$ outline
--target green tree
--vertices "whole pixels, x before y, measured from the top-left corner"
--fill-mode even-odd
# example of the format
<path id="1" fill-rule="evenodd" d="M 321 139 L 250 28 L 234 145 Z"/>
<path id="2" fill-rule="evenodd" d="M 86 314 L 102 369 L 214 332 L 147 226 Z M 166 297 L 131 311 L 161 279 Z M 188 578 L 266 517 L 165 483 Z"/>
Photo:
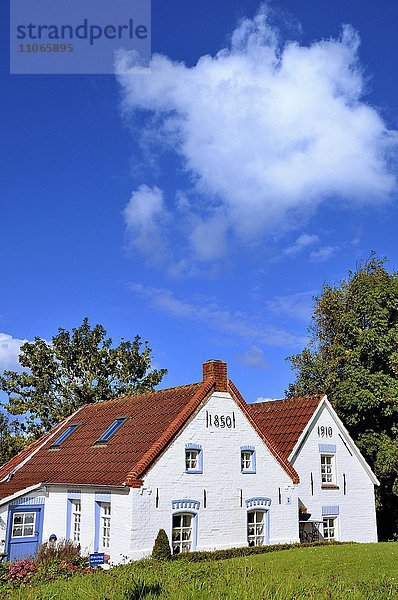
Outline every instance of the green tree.
<path id="1" fill-rule="evenodd" d="M 51 427 L 83 405 L 101 401 L 120 396 L 130 395 L 152 390 L 161 380 L 167 371 L 163 369 L 151 369 L 151 348 L 137 336 L 132 341 L 122 340 L 117 347 L 112 347 L 112 340 L 108 338 L 106 330 L 100 325 L 91 326 L 85 317 L 81 326 L 70 331 L 60 328 L 50 343 L 38 337 L 32 342 L 27 342 L 21 346 L 19 361 L 24 370 L 22 372 L 6 371 L 0 378 L 0 389 L 8 394 L 8 403 L 5 408 L 13 415 L 26 415 L 20 426 L 22 431 L 35 438 L 48 431 Z"/>
<path id="2" fill-rule="evenodd" d="M 373 256 L 337 285 L 325 285 L 321 294 L 317 297 L 310 331 L 311 337 L 309 345 L 300 353 L 289 358 L 297 374 L 295 382 L 289 386 L 287 393 L 294 396 L 324 391 L 349 430 L 353 438 L 379 478 L 381 485 L 377 492 L 378 520 L 380 537 L 389 538 L 398 533 L 398 272 L 389 273 L 385 267 L 386 261 Z"/>
<path id="3" fill-rule="evenodd" d="M 12 423 L 10 424 L 7 418 L 4 414 L 0 413 L 0 465 L 2 465 L 21 450 L 26 444 L 26 440 L 18 431 L 18 427 L 16 423 Z"/>

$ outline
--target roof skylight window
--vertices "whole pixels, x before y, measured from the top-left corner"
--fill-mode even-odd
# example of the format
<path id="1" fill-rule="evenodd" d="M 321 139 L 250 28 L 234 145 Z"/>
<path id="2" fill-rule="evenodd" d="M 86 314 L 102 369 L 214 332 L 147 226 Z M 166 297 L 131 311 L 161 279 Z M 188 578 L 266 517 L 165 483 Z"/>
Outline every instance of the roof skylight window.
<path id="1" fill-rule="evenodd" d="M 96 443 L 105 443 L 112 437 L 125 421 L 126 421 L 127 417 L 120 417 L 115 420 L 99 439 L 98 439 Z"/>
<path id="2" fill-rule="evenodd" d="M 57 447 L 58 447 L 69 437 L 78 426 L 78 424 L 74 424 L 72 425 L 71 425 L 62 433 L 60 437 L 56 439 L 56 440 L 51 446 L 52 448 Z"/>

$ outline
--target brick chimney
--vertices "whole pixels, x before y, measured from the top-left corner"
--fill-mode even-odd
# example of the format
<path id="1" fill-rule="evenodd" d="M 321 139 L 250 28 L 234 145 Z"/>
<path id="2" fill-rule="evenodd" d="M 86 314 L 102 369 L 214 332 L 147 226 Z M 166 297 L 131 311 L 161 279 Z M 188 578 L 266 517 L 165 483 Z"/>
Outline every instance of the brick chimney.
<path id="1" fill-rule="evenodd" d="M 209 360 L 203 363 L 203 381 L 211 377 L 214 377 L 216 383 L 215 387 L 216 391 L 227 391 L 227 363 L 220 360 Z"/>

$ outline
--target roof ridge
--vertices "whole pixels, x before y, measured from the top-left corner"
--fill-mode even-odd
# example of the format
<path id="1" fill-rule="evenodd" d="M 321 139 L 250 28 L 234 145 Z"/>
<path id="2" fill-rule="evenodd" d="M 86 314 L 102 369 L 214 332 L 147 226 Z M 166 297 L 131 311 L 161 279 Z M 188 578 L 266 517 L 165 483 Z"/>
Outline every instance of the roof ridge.
<path id="1" fill-rule="evenodd" d="M 89 406 L 104 405 L 104 404 L 120 402 L 124 400 L 128 400 L 134 398 L 138 398 L 143 396 L 150 395 L 175 390 L 179 390 L 183 388 L 187 388 L 199 385 L 204 382 L 193 382 L 193 383 L 176 386 L 172 386 L 168 388 L 164 388 L 155 390 L 150 390 L 136 394 L 132 394 L 109 399 L 91 403 L 87 403 L 83 405 L 83 409 Z"/>
<path id="2" fill-rule="evenodd" d="M 323 393 L 318 394 L 310 395 L 306 395 L 294 397 L 294 396 L 278 399 L 274 399 L 266 401 L 248 403 L 248 407 L 253 407 L 258 406 L 275 404 L 285 402 L 296 402 L 302 400 L 315 400 L 319 401 L 326 395 Z"/>

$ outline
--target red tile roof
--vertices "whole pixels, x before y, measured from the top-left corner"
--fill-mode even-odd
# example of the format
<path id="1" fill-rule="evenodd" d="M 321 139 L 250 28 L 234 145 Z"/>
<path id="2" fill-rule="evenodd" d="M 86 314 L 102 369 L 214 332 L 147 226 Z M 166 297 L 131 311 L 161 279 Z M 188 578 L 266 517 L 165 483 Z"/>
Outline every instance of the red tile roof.
<path id="1" fill-rule="evenodd" d="M 0 468 L 0 481 L 13 473 L 10 479 L 0 483 L 0 500 L 37 484 L 54 484 L 140 487 L 145 473 L 203 402 L 216 389 L 216 379 L 209 372 L 202 382 L 84 406 L 44 436 L 26 448 Z M 290 400 L 248 405 L 232 382 L 228 380 L 227 389 L 282 467 L 296 484 L 299 480 L 298 475 L 287 459 L 288 455 L 315 409 L 319 400 L 311 399 Z M 121 416 L 128 418 L 106 444 L 95 443 L 114 421 Z M 52 450 L 51 445 L 71 424 L 79 424 L 72 434 L 57 448 Z"/>
<path id="2" fill-rule="evenodd" d="M 132 485 L 131 471 L 134 466 L 138 478 L 156 457 L 156 450 L 164 447 L 164 439 L 170 440 L 214 386 L 214 379 L 207 381 L 94 404 L 86 405 L 72 417 L 25 449 L 0 468 L 0 479 L 4 478 L 44 441 L 44 446 L 17 471 L 10 480 L 0 484 L 0 499 L 38 483 L 57 483 L 120 486 L 129 478 Z M 105 445 L 94 446 L 96 441 L 117 417 L 128 416 L 127 420 Z M 80 424 L 70 437 L 66 439 L 58 449 L 50 450 L 51 445 L 70 425 L 76 423 Z"/>
<path id="3" fill-rule="evenodd" d="M 322 399 L 323 395 L 317 395 L 319 396 L 294 398 L 257 403 L 248 405 L 249 412 L 263 433 L 265 433 L 276 445 L 284 459 L 287 460 L 298 440 Z"/>

